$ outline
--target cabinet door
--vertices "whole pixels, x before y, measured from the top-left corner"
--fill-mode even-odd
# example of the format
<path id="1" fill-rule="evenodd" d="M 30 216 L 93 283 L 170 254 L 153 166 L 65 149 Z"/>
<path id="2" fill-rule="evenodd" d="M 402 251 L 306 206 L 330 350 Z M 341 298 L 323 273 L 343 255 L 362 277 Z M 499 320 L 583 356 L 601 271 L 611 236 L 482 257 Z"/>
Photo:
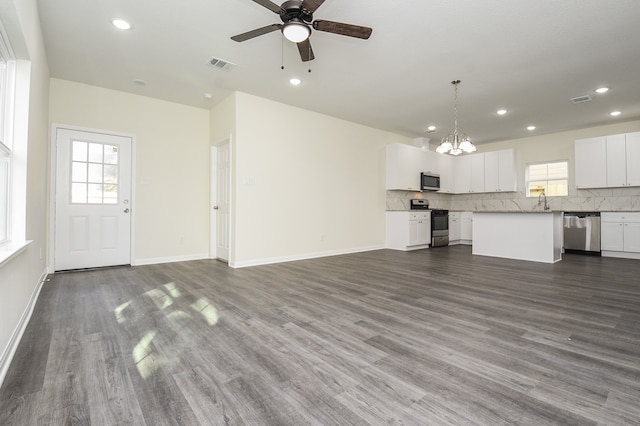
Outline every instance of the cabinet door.
<path id="1" fill-rule="evenodd" d="M 461 212 L 461 231 L 460 238 L 463 240 L 472 240 L 473 228 L 472 212 Z"/>
<path id="2" fill-rule="evenodd" d="M 418 238 L 419 244 L 430 244 L 431 237 L 430 220 L 424 220 L 419 221 L 418 228 Z"/>
<path id="3" fill-rule="evenodd" d="M 484 155 L 484 188 L 486 192 L 493 192 L 500 191 L 500 155 L 498 151 L 493 151 L 491 152 L 486 152 Z"/>
<path id="4" fill-rule="evenodd" d="M 419 239 L 419 220 L 410 220 L 409 223 L 409 241 L 407 245 L 410 246 L 420 244 Z"/>
<path id="5" fill-rule="evenodd" d="M 640 132 L 636 132 L 627 134 L 626 135 L 626 161 L 627 183 L 628 186 L 640 186 Z"/>
<path id="6" fill-rule="evenodd" d="M 588 188 L 599 188 L 606 187 L 607 182 L 606 169 L 606 137 L 597 137 L 595 138 L 583 139 L 575 141 L 575 184 L 577 189 Z"/>
<path id="7" fill-rule="evenodd" d="M 484 153 L 479 154 L 474 154 L 469 156 L 471 159 L 471 192 L 479 192 L 477 193 L 485 192 L 485 172 Z"/>
<path id="8" fill-rule="evenodd" d="M 463 193 L 467 193 L 471 192 L 471 156 L 464 156 L 462 157 L 452 158 L 454 166 L 454 191 L 459 194 Z"/>
<path id="9" fill-rule="evenodd" d="M 405 190 L 416 191 L 420 190 L 420 173 L 426 166 L 426 160 L 424 151 L 422 149 L 402 144 L 394 144 L 386 146 L 386 189 L 393 190 Z"/>
<path id="10" fill-rule="evenodd" d="M 624 224 L 624 251 L 629 252 L 640 253 L 640 222 L 629 222 Z"/>
<path id="11" fill-rule="evenodd" d="M 409 241 L 407 246 L 424 245 L 430 243 L 430 221 L 423 219 L 419 219 L 415 220 L 409 220 Z"/>
<path id="12" fill-rule="evenodd" d="M 622 222 L 601 222 L 601 250 L 616 251 L 624 251 L 624 228 Z"/>
<path id="13" fill-rule="evenodd" d="M 456 241 L 460 240 L 461 236 L 461 216 L 459 212 L 449 212 L 449 237 L 450 241 Z"/>
<path id="14" fill-rule="evenodd" d="M 445 154 L 437 154 L 438 169 L 440 176 L 440 182 L 441 186 L 440 193 L 454 193 L 454 169 L 453 158 Z"/>
<path id="15" fill-rule="evenodd" d="M 621 187 L 627 185 L 625 137 L 625 134 L 606 136 L 606 165 L 607 187 Z"/>
<path id="16" fill-rule="evenodd" d="M 517 176 L 515 152 L 515 149 L 504 150 L 498 151 L 499 159 L 499 169 L 498 173 L 499 185 L 499 191 L 506 192 L 513 192 L 517 191 Z M 486 156 L 489 153 L 485 153 Z M 486 187 L 486 180 L 485 185 Z"/>

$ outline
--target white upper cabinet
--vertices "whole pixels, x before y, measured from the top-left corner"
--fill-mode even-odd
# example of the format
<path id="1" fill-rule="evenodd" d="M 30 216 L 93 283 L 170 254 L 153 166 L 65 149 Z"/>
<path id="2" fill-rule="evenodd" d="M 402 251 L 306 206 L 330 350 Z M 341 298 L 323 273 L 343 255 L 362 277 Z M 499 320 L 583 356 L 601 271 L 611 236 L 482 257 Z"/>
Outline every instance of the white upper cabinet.
<path id="1" fill-rule="evenodd" d="M 426 166 L 427 161 L 426 156 L 426 151 L 420 148 L 397 143 L 386 146 L 386 190 L 399 190 L 420 191 L 420 174 Z"/>
<path id="2" fill-rule="evenodd" d="M 623 134 L 575 140 L 575 174 L 576 188 L 594 188 L 640 186 L 640 132 Z"/>
<path id="3" fill-rule="evenodd" d="M 625 134 L 606 136 L 606 187 L 618 187 L 627 186 L 626 159 L 625 138 Z"/>
<path id="4" fill-rule="evenodd" d="M 515 157 L 515 149 L 502 150 L 484 153 L 484 188 L 485 192 L 513 192 L 517 190 L 517 181 Z"/>
<path id="5" fill-rule="evenodd" d="M 510 192 L 516 191 L 517 176 L 516 171 L 515 150 L 511 149 L 460 156 L 456 157 L 427 150 L 409 145 L 396 143 L 386 146 L 386 190 L 420 191 L 420 172 L 428 172 L 440 175 L 440 193 L 461 194 L 461 193 Z"/>
<path id="6" fill-rule="evenodd" d="M 606 171 L 606 137 L 597 137 L 595 138 L 583 139 L 575 141 L 575 184 L 577 189 L 586 188 L 599 188 L 606 187 L 606 182 L 607 178 Z"/>
<path id="7" fill-rule="evenodd" d="M 480 193 L 485 191 L 484 172 L 485 168 L 484 163 L 484 154 L 471 154 L 453 158 L 454 170 L 454 191 L 459 194 L 464 193 L 471 193 L 475 192 Z"/>
<path id="8" fill-rule="evenodd" d="M 438 165 L 438 172 L 440 175 L 440 193 L 448 193 L 450 194 L 455 192 L 454 187 L 455 178 L 454 177 L 454 158 L 448 155 L 436 153 Z"/>
<path id="9" fill-rule="evenodd" d="M 482 193 L 480 192 L 485 192 L 485 172 L 484 153 L 480 154 L 473 154 L 469 156 L 471 159 L 471 192 Z"/>
<path id="10" fill-rule="evenodd" d="M 627 186 L 640 186 L 640 132 L 626 134 L 626 142 L 625 146 L 626 154 L 626 162 Z"/>
<path id="11" fill-rule="evenodd" d="M 471 156 L 463 156 L 461 157 L 452 158 L 453 170 L 454 189 L 454 193 L 460 194 L 461 193 L 467 193 L 471 192 Z"/>

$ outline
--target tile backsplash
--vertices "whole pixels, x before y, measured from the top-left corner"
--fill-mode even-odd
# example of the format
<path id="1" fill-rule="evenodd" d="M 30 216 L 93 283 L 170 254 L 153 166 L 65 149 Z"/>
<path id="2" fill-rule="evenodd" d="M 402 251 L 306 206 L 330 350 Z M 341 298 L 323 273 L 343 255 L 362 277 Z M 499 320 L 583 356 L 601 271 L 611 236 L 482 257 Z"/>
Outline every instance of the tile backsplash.
<path id="1" fill-rule="evenodd" d="M 429 200 L 430 208 L 446 209 L 456 211 L 538 211 L 543 210 L 543 206 L 538 203 L 538 198 L 527 197 L 523 191 L 498 193 L 448 194 L 441 194 L 433 192 L 386 191 L 386 210 L 409 210 L 410 198 L 420 198 Z M 570 191 L 570 195 L 566 197 L 547 197 L 547 203 L 551 210 L 568 211 L 640 211 L 640 186 L 631 188 L 613 188 Z"/>

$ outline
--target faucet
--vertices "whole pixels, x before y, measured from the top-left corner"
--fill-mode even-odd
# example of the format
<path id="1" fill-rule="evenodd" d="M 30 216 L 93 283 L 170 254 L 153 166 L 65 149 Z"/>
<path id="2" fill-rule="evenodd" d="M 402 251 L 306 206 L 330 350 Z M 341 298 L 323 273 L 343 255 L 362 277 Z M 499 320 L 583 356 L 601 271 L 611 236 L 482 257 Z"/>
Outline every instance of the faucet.
<path id="1" fill-rule="evenodd" d="M 544 210 L 549 210 L 549 205 L 548 207 L 546 195 L 544 192 L 540 193 L 538 201 L 538 206 L 540 206 L 543 202 L 544 200 Z"/>

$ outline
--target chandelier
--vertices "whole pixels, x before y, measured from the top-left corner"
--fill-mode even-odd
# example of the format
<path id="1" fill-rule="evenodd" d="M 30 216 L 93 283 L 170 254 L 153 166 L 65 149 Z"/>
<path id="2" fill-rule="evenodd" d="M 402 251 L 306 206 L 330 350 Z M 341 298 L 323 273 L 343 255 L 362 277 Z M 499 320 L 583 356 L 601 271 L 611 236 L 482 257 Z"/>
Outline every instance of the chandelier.
<path id="1" fill-rule="evenodd" d="M 453 134 L 449 134 L 443 138 L 440 145 L 436 148 L 436 152 L 441 153 L 447 153 L 453 155 L 459 155 L 463 153 L 471 153 L 476 151 L 476 147 L 472 143 L 470 139 L 467 135 L 458 133 L 457 124 L 457 94 L 458 84 L 462 81 L 458 80 L 455 80 L 451 82 L 454 86 L 454 130 Z"/>

